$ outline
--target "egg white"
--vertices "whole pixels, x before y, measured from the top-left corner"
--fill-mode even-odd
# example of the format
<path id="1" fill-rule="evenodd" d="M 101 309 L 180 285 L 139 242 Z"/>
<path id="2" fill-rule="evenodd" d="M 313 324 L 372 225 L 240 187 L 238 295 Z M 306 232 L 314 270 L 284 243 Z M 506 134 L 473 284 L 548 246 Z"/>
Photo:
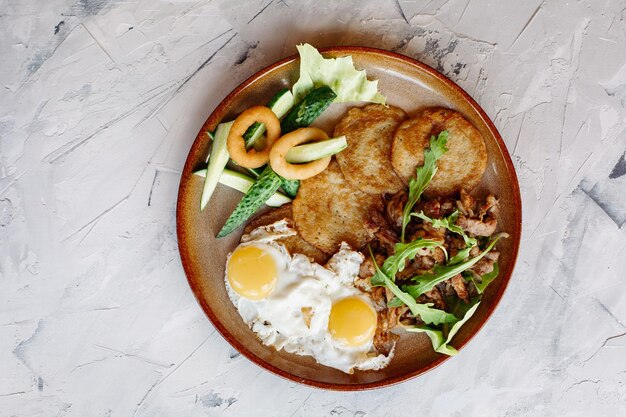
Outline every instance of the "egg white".
<path id="1" fill-rule="evenodd" d="M 352 347 L 343 345 L 334 340 L 328 330 L 328 322 L 332 304 L 344 298 L 355 296 L 359 297 L 373 308 L 372 300 L 353 285 L 353 281 L 358 275 L 360 265 L 363 261 L 363 255 L 351 249 L 346 243 L 342 243 L 340 249 L 329 261 L 325 267 L 313 262 L 307 257 L 301 254 L 290 255 L 284 246 L 275 241 L 297 233 L 282 219 L 271 225 L 259 227 L 249 234 L 242 237 L 242 242 L 237 248 L 252 245 L 262 249 L 272 256 L 277 266 L 278 276 L 275 289 L 266 299 L 255 301 L 241 297 L 233 291 L 225 277 L 226 288 L 230 298 L 242 318 L 261 340 L 266 345 L 295 354 L 313 356 L 318 363 L 350 373 L 355 369 L 368 370 L 380 369 L 387 366 L 393 355 L 393 351 L 387 356 L 376 353 L 371 340 L 362 346 Z M 308 326 L 302 308 L 312 308 L 313 313 Z"/>

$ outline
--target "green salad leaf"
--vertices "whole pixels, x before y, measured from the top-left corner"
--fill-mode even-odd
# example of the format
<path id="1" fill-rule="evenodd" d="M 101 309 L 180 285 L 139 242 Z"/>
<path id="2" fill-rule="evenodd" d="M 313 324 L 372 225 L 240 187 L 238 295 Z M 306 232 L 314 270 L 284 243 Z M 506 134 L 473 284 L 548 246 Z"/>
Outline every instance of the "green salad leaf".
<path id="1" fill-rule="evenodd" d="M 309 44 L 302 44 L 297 46 L 300 57 L 300 77 L 293 87 L 292 92 L 296 103 L 303 99 L 306 94 L 314 88 L 325 85 L 331 88 L 337 95 L 335 102 L 355 102 L 362 101 L 385 104 L 386 99 L 378 90 L 378 81 L 368 81 L 365 70 L 356 70 L 351 56 L 327 59 L 322 56 L 318 50 Z"/>
<path id="2" fill-rule="evenodd" d="M 493 271 L 489 273 L 483 275 L 479 277 L 476 273 L 472 274 L 470 278 L 473 282 L 476 288 L 481 295 L 487 286 L 494 280 L 496 279 L 499 273 L 499 266 L 497 262 L 493 266 Z"/>
<path id="3" fill-rule="evenodd" d="M 421 304 L 417 303 L 415 299 L 410 295 L 404 292 L 388 277 L 384 273 L 377 264 L 370 247 L 370 254 L 374 262 L 376 270 L 376 274 L 393 293 L 401 301 L 408 306 L 414 316 L 419 316 L 421 320 L 428 324 L 456 323 L 457 319 L 453 314 L 438 309 L 432 308 L 433 303 Z"/>
<path id="4" fill-rule="evenodd" d="M 418 284 L 402 286 L 402 290 L 408 293 L 415 298 L 429 291 L 436 285 L 470 268 L 474 265 L 488 253 L 502 237 L 508 237 L 507 233 L 501 233 L 495 237 L 483 252 L 479 255 L 464 262 L 453 265 L 435 265 L 432 273 L 425 274 L 414 277 L 413 279 Z"/>
<path id="5" fill-rule="evenodd" d="M 402 271 L 405 267 L 407 259 L 413 259 L 421 248 L 431 248 L 431 250 L 437 247 L 441 247 L 444 242 L 436 240 L 419 238 L 409 243 L 396 243 L 394 254 L 386 259 L 381 268 L 382 272 L 394 282 L 397 273 Z M 371 284 L 375 286 L 384 286 L 384 280 L 379 275 L 374 275 L 371 279 Z"/>
<path id="6" fill-rule="evenodd" d="M 427 334 L 431 340 L 433 347 L 436 352 L 452 356 L 457 354 L 458 352 L 455 348 L 449 345 L 462 326 L 471 318 L 478 308 L 480 304 L 480 300 L 478 299 L 473 300 L 473 305 L 467 310 L 462 318 L 454 323 L 444 341 L 443 332 L 430 326 L 415 326 L 406 328 L 407 331 L 414 332 L 422 332 Z"/>
<path id="7" fill-rule="evenodd" d="M 437 172 L 437 167 L 436 162 L 448 149 L 445 147 L 448 139 L 448 133 L 445 129 L 436 137 L 433 135 L 430 139 L 430 147 L 424 151 L 424 164 L 416 169 L 416 177 L 409 180 L 409 191 L 408 198 L 403 210 L 401 237 L 401 242 L 404 242 L 406 228 L 410 220 L 412 210 L 415 205 L 430 182 Z"/>
<path id="8" fill-rule="evenodd" d="M 470 252 L 473 248 L 473 246 L 470 246 L 458 251 L 457 254 L 450 258 L 447 264 L 449 266 L 456 265 L 466 260 L 469 256 Z"/>
<path id="9" fill-rule="evenodd" d="M 419 218 L 427 222 L 431 223 L 433 227 L 438 228 L 444 228 L 454 233 L 461 235 L 465 242 L 466 246 L 474 246 L 477 244 L 477 240 L 475 238 L 469 237 L 461 227 L 455 224 L 460 214 L 458 211 L 454 211 L 453 213 L 446 217 L 438 219 L 433 219 L 427 216 L 421 211 L 418 213 L 412 213 L 411 215 Z"/>

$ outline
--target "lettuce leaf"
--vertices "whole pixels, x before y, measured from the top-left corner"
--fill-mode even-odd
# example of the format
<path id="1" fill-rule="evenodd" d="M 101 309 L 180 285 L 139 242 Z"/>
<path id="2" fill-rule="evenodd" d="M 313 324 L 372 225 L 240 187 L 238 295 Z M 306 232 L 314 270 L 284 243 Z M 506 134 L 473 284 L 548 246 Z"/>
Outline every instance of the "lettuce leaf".
<path id="1" fill-rule="evenodd" d="M 300 77 L 293 87 L 292 91 L 296 104 L 313 88 L 325 85 L 331 88 L 337 96 L 334 102 L 349 102 L 362 101 L 385 104 L 387 99 L 378 91 L 378 80 L 369 81 L 364 70 L 356 70 L 351 56 L 326 59 L 312 46 L 308 44 L 297 45 L 300 58 Z"/>
<path id="2" fill-rule="evenodd" d="M 436 137 L 433 135 L 430 139 L 430 147 L 424 151 L 424 164 L 416 169 L 416 177 L 409 180 L 409 191 L 408 198 L 403 210 L 401 237 L 401 242 L 404 242 L 405 232 L 406 227 L 410 221 L 412 209 L 418 201 L 421 195 L 437 172 L 437 168 L 436 161 L 448 150 L 445 146 L 448 138 L 448 133 L 445 129 Z"/>

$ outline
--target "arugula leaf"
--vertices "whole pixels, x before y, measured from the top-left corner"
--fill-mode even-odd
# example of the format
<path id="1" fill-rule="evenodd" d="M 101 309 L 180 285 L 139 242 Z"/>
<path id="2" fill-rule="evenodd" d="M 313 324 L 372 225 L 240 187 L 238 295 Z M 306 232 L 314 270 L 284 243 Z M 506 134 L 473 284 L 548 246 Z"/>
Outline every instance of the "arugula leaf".
<path id="1" fill-rule="evenodd" d="M 469 237 L 461 227 L 455 224 L 460 214 L 458 211 L 455 211 L 447 217 L 439 219 L 433 219 L 427 216 L 421 211 L 418 213 L 412 213 L 411 215 L 419 218 L 432 224 L 436 228 L 444 228 L 454 233 L 458 234 L 462 236 L 467 246 L 474 246 L 477 244 L 477 240 L 475 238 Z"/>
<path id="2" fill-rule="evenodd" d="M 401 242 L 404 242 L 405 230 L 411 218 L 411 211 L 432 179 L 435 175 L 437 171 L 436 161 L 448 150 L 445 146 L 448 138 L 448 133 L 445 129 L 435 138 L 434 134 L 430 139 L 430 147 L 424 151 L 424 164 L 416 169 L 416 177 L 409 180 L 409 191 L 408 198 L 403 210 L 401 238 Z"/>
<path id="3" fill-rule="evenodd" d="M 469 256 L 470 251 L 473 249 L 473 246 L 469 246 L 457 252 L 457 254 L 451 258 L 450 259 L 447 264 L 449 266 L 455 265 L 460 263 L 461 262 L 466 260 Z"/>
<path id="4" fill-rule="evenodd" d="M 437 351 L 445 342 L 442 330 L 438 330 L 426 325 L 421 326 L 417 326 L 409 327 L 405 328 L 406 331 L 418 333 L 424 333 L 431 339 L 432 347 L 433 345 L 433 350 Z"/>
<path id="5" fill-rule="evenodd" d="M 394 298 L 387 302 L 387 307 L 400 307 L 405 305 L 405 303 L 403 301 L 396 297 L 394 297 Z"/>
<path id="6" fill-rule="evenodd" d="M 365 70 L 356 70 L 351 56 L 325 59 L 318 50 L 309 44 L 302 44 L 297 46 L 300 57 L 300 75 L 292 90 L 296 104 L 313 88 L 325 85 L 331 88 L 337 96 L 334 102 L 345 102 L 364 101 L 385 104 L 386 99 L 378 90 L 378 81 L 368 81 Z"/>
<path id="7" fill-rule="evenodd" d="M 454 323 L 458 320 L 454 315 L 438 309 L 432 308 L 433 303 L 421 304 L 417 303 L 415 299 L 408 294 L 404 292 L 388 277 L 384 273 L 379 267 L 376 262 L 370 247 L 370 254 L 374 262 L 376 270 L 376 274 L 393 293 L 400 300 L 408 306 L 414 316 L 419 316 L 421 320 L 428 324 Z"/>
<path id="8" fill-rule="evenodd" d="M 443 333 L 441 330 L 435 329 L 430 326 L 415 326 L 406 328 L 407 331 L 414 332 L 423 332 L 427 334 L 431 340 L 433 347 L 436 352 L 452 356 L 457 354 L 458 352 L 455 348 L 449 345 L 449 344 L 460 329 L 473 315 L 480 305 L 480 301 L 476 298 L 476 302 L 467 311 L 461 319 L 454 323 L 445 340 L 443 338 Z"/>
<path id="9" fill-rule="evenodd" d="M 414 259 L 418 251 L 423 248 L 429 248 L 433 249 L 442 246 L 443 242 L 435 240 L 419 238 L 409 243 L 397 243 L 395 246 L 395 254 L 387 258 L 383 264 L 381 269 L 388 277 L 394 281 L 397 273 L 403 271 L 406 265 L 406 259 Z"/>
<path id="10" fill-rule="evenodd" d="M 479 255 L 464 262 L 454 265 L 448 265 L 444 266 L 440 265 L 435 265 L 432 273 L 420 275 L 413 278 L 413 280 L 417 282 L 417 284 L 403 286 L 403 290 L 407 292 L 412 296 L 416 298 L 430 290 L 436 285 L 470 268 L 474 265 L 488 253 L 502 237 L 508 237 L 507 233 L 501 233 L 495 237 L 486 249 Z"/>
<path id="11" fill-rule="evenodd" d="M 499 272 L 499 266 L 497 262 L 493 266 L 493 271 L 489 273 L 479 276 L 475 273 L 471 275 L 471 279 L 473 282 L 478 292 L 482 294 L 487 286 L 498 276 Z M 480 282 L 477 281 L 477 278 L 480 278 Z"/>

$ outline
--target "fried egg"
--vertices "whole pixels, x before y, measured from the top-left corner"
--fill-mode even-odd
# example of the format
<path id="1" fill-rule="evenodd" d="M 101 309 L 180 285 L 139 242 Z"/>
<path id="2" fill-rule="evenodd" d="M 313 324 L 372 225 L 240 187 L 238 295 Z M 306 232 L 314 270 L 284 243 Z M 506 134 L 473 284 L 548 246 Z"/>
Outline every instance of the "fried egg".
<path id="1" fill-rule="evenodd" d="M 297 233 L 284 219 L 271 225 L 259 227 L 243 237 L 240 244 L 228 255 L 225 276 L 225 283 L 230 298 L 245 323 L 254 331 L 264 344 L 296 354 L 312 356 L 319 363 L 351 374 L 355 369 L 374 370 L 385 367 L 393 355 L 393 351 L 387 356 L 377 353 L 373 345 L 377 322 L 377 315 L 370 297 L 354 286 L 354 280 L 358 275 L 360 265 L 363 261 L 363 255 L 343 243 L 338 251 L 324 267 L 301 254 L 290 254 L 277 240 Z"/>

